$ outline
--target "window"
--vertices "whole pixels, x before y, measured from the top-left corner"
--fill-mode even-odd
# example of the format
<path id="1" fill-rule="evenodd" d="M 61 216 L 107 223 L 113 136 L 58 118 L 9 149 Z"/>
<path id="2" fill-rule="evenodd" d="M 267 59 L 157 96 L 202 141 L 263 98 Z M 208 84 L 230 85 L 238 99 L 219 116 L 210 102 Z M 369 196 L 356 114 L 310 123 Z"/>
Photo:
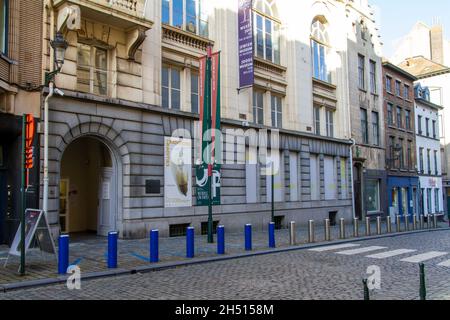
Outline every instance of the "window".
<path id="1" fill-rule="evenodd" d="M 400 81 L 396 81 L 395 84 L 396 95 L 400 97 L 401 97 L 401 83 Z"/>
<path id="2" fill-rule="evenodd" d="M 102 95 L 107 95 L 107 50 L 93 46 L 82 44 L 78 44 L 77 65 L 77 88 L 79 91 Z"/>
<path id="3" fill-rule="evenodd" d="M 180 110 L 181 106 L 181 79 L 180 70 L 176 68 L 167 66 L 162 66 L 162 107 L 164 108 L 171 109 Z"/>
<path id="4" fill-rule="evenodd" d="M 390 93 L 392 93 L 392 78 L 390 76 L 386 76 L 386 91 Z"/>
<path id="5" fill-rule="evenodd" d="M 334 137 L 334 112 L 331 110 L 326 110 L 326 120 L 327 136 L 330 137 Z"/>
<path id="6" fill-rule="evenodd" d="M 405 126 L 406 130 L 411 130 L 411 112 L 409 110 L 405 110 Z"/>
<path id="7" fill-rule="evenodd" d="M 388 125 L 394 125 L 393 108 L 394 108 L 393 104 L 389 103 L 388 103 L 387 107 L 388 119 Z"/>
<path id="8" fill-rule="evenodd" d="M 403 127 L 402 124 L 402 109 L 399 107 L 397 107 L 397 111 L 396 115 L 397 114 L 396 118 L 397 122 L 397 126 L 398 128 L 402 128 Z"/>
<path id="9" fill-rule="evenodd" d="M 394 151 L 395 145 L 395 137 L 391 136 L 389 138 L 389 144 L 390 162 L 390 166 L 391 168 L 395 168 L 395 149 Z"/>
<path id="10" fill-rule="evenodd" d="M 281 128 L 282 128 L 282 101 L 281 97 L 273 95 L 272 94 L 271 101 L 271 109 L 272 123 L 272 127 Z"/>
<path id="11" fill-rule="evenodd" d="M 359 83 L 358 81 L 359 88 L 365 90 L 365 58 L 364 56 L 359 54 L 358 57 L 358 77 Z"/>
<path id="12" fill-rule="evenodd" d="M 255 124 L 258 124 L 263 125 L 264 123 L 264 101 L 263 103 L 264 97 L 264 93 L 261 91 L 254 90 L 253 95 L 253 120 Z"/>
<path id="13" fill-rule="evenodd" d="M 404 98 L 405 100 L 409 100 L 410 94 L 410 88 L 409 86 L 405 84 L 404 87 Z"/>
<path id="14" fill-rule="evenodd" d="M 199 113 L 199 74 L 194 72 L 191 72 L 191 112 L 197 114 Z"/>
<path id="15" fill-rule="evenodd" d="M 428 188 L 427 191 L 427 204 L 428 214 L 431 214 L 432 212 L 432 189 Z"/>
<path id="16" fill-rule="evenodd" d="M 376 62 L 370 60 L 370 87 L 371 93 L 375 94 L 377 93 L 376 76 Z"/>
<path id="17" fill-rule="evenodd" d="M 440 211 L 440 204 L 439 189 L 435 189 L 434 192 L 435 190 L 435 212 L 437 215 Z"/>
<path id="18" fill-rule="evenodd" d="M 422 135 L 423 131 L 422 130 L 422 116 L 418 116 L 418 134 L 421 135 Z"/>
<path id="19" fill-rule="evenodd" d="M 426 129 L 426 136 L 429 137 L 430 135 L 429 120 L 428 118 L 425 119 Z"/>
<path id="20" fill-rule="evenodd" d="M 433 138 L 436 139 L 437 137 L 436 122 L 434 119 L 432 122 L 432 124 Z"/>
<path id="21" fill-rule="evenodd" d="M 435 175 L 437 176 L 439 175 L 438 160 L 438 151 L 434 151 L 434 161 Z"/>
<path id="22" fill-rule="evenodd" d="M 405 168 L 405 164 L 404 147 L 404 141 L 403 139 L 399 139 L 400 152 L 399 153 L 399 167 L 400 169 L 404 169 Z"/>
<path id="23" fill-rule="evenodd" d="M 414 158 L 413 145 L 412 141 L 410 139 L 408 142 L 407 154 L 408 162 L 408 168 L 409 170 L 413 169 Z"/>
<path id="24" fill-rule="evenodd" d="M 427 151 L 427 162 L 428 174 L 431 175 L 431 151 L 429 148 Z"/>
<path id="25" fill-rule="evenodd" d="M 326 22 L 319 19 L 315 19 L 312 25 L 311 40 L 312 57 L 313 69 L 313 75 L 316 79 L 327 82 L 331 83 L 331 74 L 328 70 L 327 63 L 327 58 L 330 48 Z"/>
<path id="26" fill-rule="evenodd" d="M 368 179 L 366 184 L 366 188 L 367 202 L 366 201 L 367 208 L 367 212 L 379 212 L 380 210 L 380 195 L 379 184 L 379 180 L 372 179 Z"/>
<path id="27" fill-rule="evenodd" d="M 419 151 L 420 168 L 420 171 L 423 175 L 424 171 L 424 148 L 420 148 Z"/>
<path id="28" fill-rule="evenodd" d="M 162 22 L 184 30 L 204 37 L 208 37 L 208 17 L 204 7 L 204 0 L 162 0 Z"/>
<path id="29" fill-rule="evenodd" d="M 0 52 L 5 54 L 7 56 L 8 46 L 8 0 L 0 0 Z"/>
<path id="30" fill-rule="evenodd" d="M 254 19 L 255 31 L 255 40 L 256 56 L 277 64 L 280 64 L 280 25 L 276 20 L 276 11 L 272 0 L 270 4 L 267 0 L 256 0 Z"/>
<path id="31" fill-rule="evenodd" d="M 379 116 L 378 112 L 372 112 L 372 121 L 373 139 L 373 144 L 377 146 L 381 145 L 380 144 L 379 124 Z"/>
<path id="32" fill-rule="evenodd" d="M 320 120 L 320 107 L 315 106 L 314 109 L 314 115 L 315 133 L 317 135 L 321 135 Z"/>
<path id="33" fill-rule="evenodd" d="M 369 143 L 368 132 L 368 123 L 367 114 L 367 110 L 361 108 L 360 110 L 361 124 L 362 143 L 367 144 Z"/>

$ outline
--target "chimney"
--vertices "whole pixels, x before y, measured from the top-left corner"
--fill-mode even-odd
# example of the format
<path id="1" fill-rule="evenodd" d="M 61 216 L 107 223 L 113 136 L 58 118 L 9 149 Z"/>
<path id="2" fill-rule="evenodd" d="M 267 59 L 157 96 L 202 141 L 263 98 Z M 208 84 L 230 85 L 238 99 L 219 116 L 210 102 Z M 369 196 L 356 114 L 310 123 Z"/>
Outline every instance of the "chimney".
<path id="1" fill-rule="evenodd" d="M 442 24 L 438 23 L 432 26 L 430 30 L 431 52 L 431 60 L 436 63 L 443 64 L 444 64 L 443 34 L 443 28 Z"/>

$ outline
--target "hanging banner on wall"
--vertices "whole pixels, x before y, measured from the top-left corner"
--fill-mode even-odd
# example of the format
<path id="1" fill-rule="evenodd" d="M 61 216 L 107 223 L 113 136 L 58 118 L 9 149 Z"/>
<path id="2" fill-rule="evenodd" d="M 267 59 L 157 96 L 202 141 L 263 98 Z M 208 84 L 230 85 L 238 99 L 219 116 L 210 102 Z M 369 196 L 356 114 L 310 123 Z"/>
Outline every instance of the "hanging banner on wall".
<path id="1" fill-rule="evenodd" d="M 239 37 L 238 41 L 239 45 L 239 88 L 243 88 L 253 86 L 254 80 L 254 49 L 253 32 L 252 9 L 252 0 L 239 0 L 238 17 L 238 33 Z"/>
<path id="2" fill-rule="evenodd" d="M 165 182 L 164 186 L 165 202 L 165 207 L 169 208 L 180 207 L 192 207 L 192 151 L 192 143 L 190 139 L 185 139 L 170 137 L 165 137 L 165 159 L 164 166 Z"/>

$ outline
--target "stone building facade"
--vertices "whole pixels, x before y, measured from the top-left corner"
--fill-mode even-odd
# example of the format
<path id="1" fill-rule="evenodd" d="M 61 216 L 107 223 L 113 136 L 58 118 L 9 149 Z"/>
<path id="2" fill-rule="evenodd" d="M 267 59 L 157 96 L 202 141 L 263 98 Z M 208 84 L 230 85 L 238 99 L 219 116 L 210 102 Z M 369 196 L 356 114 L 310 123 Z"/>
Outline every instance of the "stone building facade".
<path id="1" fill-rule="evenodd" d="M 367 40 L 361 40 L 361 11 L 369 13 L 368 3 L 356 4 L 352 1 L 298 1 L 292 11 L 292 0 L 260 0 L 252 2 L 255 38 L 255 82 L 253 88 L 239 89 L 237 1 L 152 1 L 60 0 L 47 3 L 44 16 L 44 68 L 49 71 L 52 59 L 49 43 L 56 31 L 62 31 L 69 45 L 63 70 L 56 78 L 56 86 L 64 92 L 64 96 L 56 96 L 50 100 L 50 196 L 48 217 L 55 233 L 93 231 L 102 236 L 111 230 L 118 230 L 123 238 L 144 238 L 150 229 L 158 228 L 163 236 L 182 234 L 185 227 L 191 225 L 200 233 L 207 220 L 207 207 L 196 206 L 196 186 L 192 185 L 192 206 L 173 208 L 165 206 L 165 172 L 164 168 L 165 138 L 184 128 L 194 138 L 199 118 L 199 59 L 206 54 L 208 44 L 221 53 L 221 84 L 222 132 L 232 132 L 245 148 L 235 148 L 240 144 L 226 143 L 223 152 L 234 154 L 236 161 L 255 157 L 252 139 L 242 139 L 249 131 L 279 133 L 280 169 L 274 178 L 276 221 L 279 226 L 286 226 L 289 221 L 304 223 L 310 219 L 321 221 L 326 218 L 353 218 L 351 138 L 358 135 L 358 129 L 351 127 L 353 106 L 368 101 L 367 110 L 379 112 L 379 146 L 358 146 L 364 152 L 354 152 L 358 161 L 365 163 L 367 177 L 378 173 L 378 160 L 384 160 L 381 84 L 381 61 L 378 57 L 373 26 L 368 22 Z M 251 223 L 258 229 L 265 228 L 271 217 L 271 178 L 263 174 L 263 165 L 239 161 L 233 164 L 223 164 L 221 172 L 221 205 L 214 207 L 214 220 L 232 230 L 242 230 L 244 223 Z M 354 56 L 360 48 L 367 58 L 366 76 L 369 80 L 369 58 L 376 62 L 377 95 L 367 94 L 367 99 L 353 92 Z M 361 97 L 359 102 L 351 102 L 351 96 Z M 354 31 L 354 38 L 348 40 L 349 31 Z M 380 182 L 379 202 L 383 195 Z M 196 172 L 192 167 L 192 182 Z"/>

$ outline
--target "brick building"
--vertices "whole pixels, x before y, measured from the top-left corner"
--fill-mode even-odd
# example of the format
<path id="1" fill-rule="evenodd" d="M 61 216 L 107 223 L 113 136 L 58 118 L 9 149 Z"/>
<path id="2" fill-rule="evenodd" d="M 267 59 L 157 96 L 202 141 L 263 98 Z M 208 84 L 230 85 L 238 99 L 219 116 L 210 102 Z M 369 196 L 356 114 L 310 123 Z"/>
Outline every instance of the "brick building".
<path id="1" fill-rule="evenodd" d="M 0 243 L 9 243 L 18 226 L 20 201 L 21 197 L 20 187 L 21 183 L 20 164 L 22 124 L 21 120 L 23 114 L 31 114 L 36 118 L 40 117 L 41 88 L 42 78 L 42 23 L 43 1 L 39 0 L 0 0 L 0 7 Z M 31 188 L 28 189 L 26 206 L 35 208 L 39 207 L 39 165 L 34 168 L 30 173 Z M 35 150 L 39 150 L 39 139 L 35 139 Z M 35 152 L 35 164 L 39 162 L 39 153 Z"/>
<path id="2" fill-rule="evenodd" d="M 389 62 L 385 61 L 383 64 L 383 94 L 384 100 L 386 135 L 385 134 L 387 151 L 386 156 L 387 184 L 387 211 L 393 215 L 408 215 L 417 214 L 420 206 L 420 193 L 419 180 L 417 172 L 415 125 L 414 90 L 414 81 L 417 79 L 412 75 Z"/>

